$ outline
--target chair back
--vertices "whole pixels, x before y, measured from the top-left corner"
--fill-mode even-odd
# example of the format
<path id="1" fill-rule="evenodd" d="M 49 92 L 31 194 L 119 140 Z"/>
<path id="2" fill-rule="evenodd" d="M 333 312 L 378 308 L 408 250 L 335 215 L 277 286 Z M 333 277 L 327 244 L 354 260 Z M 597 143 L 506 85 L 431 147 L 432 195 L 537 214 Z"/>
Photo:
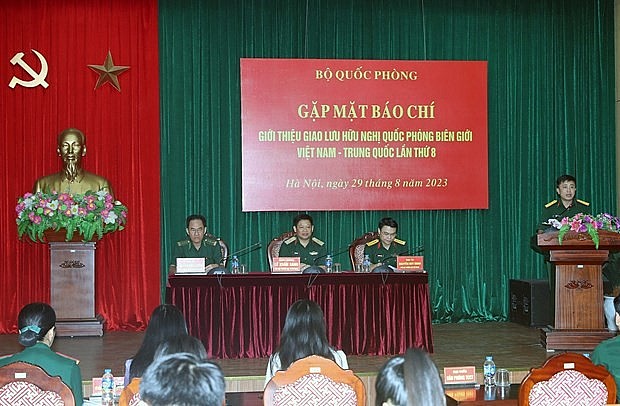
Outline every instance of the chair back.
<path id="1" fill-rule="evenodd" d="M 220 249 L 222 258 L 221 266 L 226 267 L 228 260 L 229 252 L 229 248 L 226 242 L 220 238 L 206 232 L 205 237 L 216 240 L 219 244 Z"/>
<path id="2" fill-rule="evenodd" d="M 539 368 L 532 368 L 521 384 L 518 402 L 519 406 L 529 406 L 557 404 L 597 406 L 616 402 L 616 386 L 614 378 L 605 367 L 595 365 L 585 356 L 575 353 L 563 353 L 551 357 Z"/>
<path id="3" fill-rule="evenodd" d="M 271 272 L 273 265 L 273 258 L 278 257 L 279 255 L 280 249 L 284 241 L 296 234 L 292 231 L 288 231 L 275 238 L 268 244 L 267 249 L 267 253 L 269 268 Z"/>
<path id="4" fill-rule="evenodd" d="M 333 361 L 316 355 L 313 355 L 293 362 L 286 371 L 278 371 L 266 386 L 263 394 L 264 406 L 282 406 L 294 404 L 313 406 L 333 405 L 346 406 L 366 406 L 366 395 L 363 383 L 351 370 L 345 370 L 341 368 Z"/>
<path id="5" fill-rule="evenodd" d="M 39 405 L 55 405 L 74 406 L 75 402 L 73 394 L 70 388 L 62 381 L 60 377 L 51 377 L 41 368 L 35 365 L 23 362 L 16 362 L 0 367 L 0 405 L 22 406 Z"/>
<path id="6" fill-rule="evenodd" d="M 353 272 L 356 271 L 358 265 L 362 264 L 364 257 L 364 248 L 366 243 L 375 239 L 378 238 L 378 231 L 368 232 L 359 237 L 352 242 L 349 246 L 349 255 Z"/>

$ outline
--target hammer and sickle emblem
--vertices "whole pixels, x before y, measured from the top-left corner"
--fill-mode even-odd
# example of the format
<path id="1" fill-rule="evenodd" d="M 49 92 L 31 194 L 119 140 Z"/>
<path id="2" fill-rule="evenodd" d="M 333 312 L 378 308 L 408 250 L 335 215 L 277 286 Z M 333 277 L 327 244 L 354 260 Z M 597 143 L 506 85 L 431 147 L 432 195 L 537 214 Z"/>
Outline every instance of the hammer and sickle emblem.
<path id="1" fill-rule="evenodd" d="M 29 81 L 22 80 L 14 76 L 9 83 L 9 88 L 14 88 L 18 84 L 24 87 L 35 87 L 40 85 L 46 88 L 50 85 L 45 81 L 48 71 L 48 67 L 45 57 L 33 48 L 32 51 L 39 59 L 41 63 L 41 72 L 37 73 L 23 60 L 24 52 L 17 52 L 10 61 L 13 65 L 19 64 L 33 79 Z"/>

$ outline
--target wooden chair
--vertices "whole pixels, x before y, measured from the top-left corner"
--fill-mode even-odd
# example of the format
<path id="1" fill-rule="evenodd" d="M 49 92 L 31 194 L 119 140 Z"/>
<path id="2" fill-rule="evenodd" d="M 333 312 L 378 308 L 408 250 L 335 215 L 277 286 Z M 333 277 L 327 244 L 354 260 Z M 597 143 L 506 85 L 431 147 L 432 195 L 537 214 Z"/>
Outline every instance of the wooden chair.
<path id="1" fill-rule="evenodd" d="M 377 238 L 378 238 L 378 231 L 368 232 L 359 237 L 352 242 L 349 246 L 349 255 L 353 272 L 357 270 L 357 265 L 362 264 L 364 257 L 364 248 L 366 243 Z"/>
<path id="2" fill-rule="evenodd" d="M 343 406 L 366 406 L 366 395 L 363 383 L 351 370 L 345 370 L 339 367 L 334 361 L 314 355 L 294 362 L 284 371 L 278 371 L 265 387 L 263 398 L 265 406 L 282 406 L 294 404 L 312 406 L 336 405 Z"/>
<path id="3" fill-rule="evenodd" d="M 283 241 L 296 234 L 292 231 L 288 231 L 275 238 L 268 244 L 267 249 L 267 253 L 269 268 L 271 270 L 273 266 L 273 258 L 278 257 L 280 249 L 282 245 Z"/>
<path id="4" fill-rule="evenodd" d="M 74 406 L 75 402 L 73 394 L 70 388 L 62 381 L 60 377 L 51 377 L 41 368 L 35 365 L 23 362 L 16 362 L 0 367 L 0 405 L 20 406 L 41 405 L 55 405 Z"/>
<path id="5" fill-rule="evenodd" d="M 563 353 L 551 357 L 539 368 L 532 368 L 521 384 L 518 402 L 519 406 L 530 406 L 556 404 L 569 404 L 573 406 L 584 405 L 590 406 L 603 405 L 616 402 L 616 396 L 617 390 L 614 378 L 605 367 L 595 365 L 585 356 L 575 353 Z"/>

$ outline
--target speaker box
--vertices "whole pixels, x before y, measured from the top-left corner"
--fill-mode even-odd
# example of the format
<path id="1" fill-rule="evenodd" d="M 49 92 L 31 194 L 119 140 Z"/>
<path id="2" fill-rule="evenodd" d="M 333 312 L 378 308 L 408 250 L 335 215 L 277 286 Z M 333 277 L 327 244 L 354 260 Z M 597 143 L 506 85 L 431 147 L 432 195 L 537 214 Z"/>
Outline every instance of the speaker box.
<path id="1" fill-rule="evenodd" d="M 548 280 L 525 280 L 509 279 L 510 301 L 510 321 L 528 326 L 544 326 L 552 324 L 553 306 L 551 302 L 551 297 Z"/>

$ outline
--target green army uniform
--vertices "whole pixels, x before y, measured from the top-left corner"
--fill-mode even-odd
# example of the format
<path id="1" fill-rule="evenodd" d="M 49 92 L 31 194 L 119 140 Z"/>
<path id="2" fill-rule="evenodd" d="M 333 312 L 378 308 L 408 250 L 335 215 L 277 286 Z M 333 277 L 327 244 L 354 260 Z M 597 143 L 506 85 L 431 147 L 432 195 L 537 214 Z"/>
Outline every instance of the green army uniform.
<path id="1" fill-rule="evenodd" d="M 408 254 L 408 248 L 406 242 L 395 237 L 388 250 L 383 246 L 379 238 L 367 242 L 364 248 L 364 254 L 368 255 L 372 264 L 380 264 L 380 263 L 396 267 L 397 257 L 399 255 L 404 255 Z"/>
<path id="2" fill-rule="evenodd" d="M 178 258 L 199 258 L 204 257 L 206 260 L 205 265 L 215 264 L 218 265 L 222 262 L 222 256 L 219 243 L 216 239 L 205 237 L 202 243 L 200 249 L 196 249 L 191 240 L 187 239 L 179 241 L 175 244 L 173 256 L 175 260 Z"/>
<path id="3" fill-rule="evenodd" d="M 541 221 L 537 227 L 537 231 L 541 230 L 545 230 L 551 226 L 545 224 L 549 219 L 556 218 L 559 222 L 565 217 L 572 217 L 580 213 L 591 214 L 591 210 L 590 203 L 575 198 L 573 202 L 567 209 L 559 199 L 555 199 L 544 206 L 542 213 L 540 217 Z"/>
<path id="4" fill-rule="evenodd" d="M 83 402 L 82 383 L 81 372 L 76 360 L 59 354 L 55 352 L 48 346 L 41 342 L 39 342 L 34 345 L 12 355 L 0 358 L 0 367 L 19 361 L 26 362 L 41 367 L 49 376 L 57 376 L 70 388 L 73 393 L 76 405 L 81 406 Z"/>
<path id="5" fill-rule="evenodd" d="M 309 266 L 320 265 L 324 265 L 324 261 L 327 255 L 327 250 L 323 241 L 313 236 L 305 247 L 301 244 L 296 236 L 292 236 L 284 241 L 280 249 L 279 254 L 280 257 L 300 257 L 300 262 Z"/>

